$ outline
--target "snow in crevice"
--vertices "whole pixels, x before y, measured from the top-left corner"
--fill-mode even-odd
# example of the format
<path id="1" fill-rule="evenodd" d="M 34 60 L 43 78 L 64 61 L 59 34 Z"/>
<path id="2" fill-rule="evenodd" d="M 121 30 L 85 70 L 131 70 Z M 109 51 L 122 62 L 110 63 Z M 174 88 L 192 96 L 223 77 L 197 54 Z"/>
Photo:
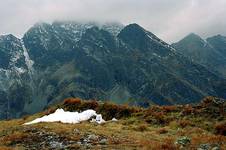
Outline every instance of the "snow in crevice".
<path id="1" fill-rule="evenodd" d="M 147 31 L 146 33 L 148 37 L 149 38 L 154 41 L 160 44 L 164 47 L 170 49 L 170 50 L 175 52 L 176 51 L 174 47 L 173 49 L 173 47 L 162 40 L 160 39 L 157 40 L 156 38 L 151 36 Z"/>
<path id="2" fill-rule="evenodd" d="M 15 64 L 17 63 L 20 58 L 21 60 L 22 55 L 20 51 L 17 51 L 13 53 L 10 59 L 9 67 L 10 69 L 11 70 L 19 76 L 21 74 L 25 73 L 26 71 L 27 70 L 22 67 L 19 67 Z"/>
<path id="3" fill-rule="evenodd" d="M 92 121 L 90 122 L 95 122 L 99 124 L 104 123 L 105 121 L 102 117 L 102 115 L 101 114 L 97 114 L 95 110 L 89 109 L 79 113 L 80 112 L 73 112 L 65 111 L 62 109 L 57 109 L 54 113 L 47 115 L 44 116 L 40 118 L 38 118 L 30 122 L 25 123 L 24 125 L 28 125 L 43 122 L 57 122 L 66 123 L 70 123 L 74 124 L 89 120 L 92 119 Z M 95 117 L 95 119 L 93 119 L 91 118 Z"/>
<path id="4" fill-rule="evenodd" d="M 20 75 L 24 73 L 26 71 L 22 68 L 20 68 L 15 66 L 13 67 L 9 68 L 11 69 L 6 69 L 0 68 L 0 89 L 6 92 L 9 91 L 10 88 L 15 82 L 19 84 L 23 84 L 22 83 L 20 79 Z"/>
<path id="5" fill-rule="evenodd" d="M 161 56 L 155 53 L 152 54 L 157 57 L 162 58 Z"/>
<path id="6" fill-rule="evenodd" d="M 23 54 L 25 58 L 25 62 L 28 69 L 29 76 L 31 77 L 34 71 L 33 67 L 34 61 L 30 59 L 30 57 L 26 48 L 22 39 L 21 42 L 23 50 Z"/>
<path id="7" fill-rule="evenodd" d="M 13 65 L 14 64 L 20 59 L 21 55 L 18 51 L 14 53 L 13 57 L 11 57 L 10 61 L 10 65 Z"/>
<path id="8" fill-rule="evenodd" d="M 24 68 L 20 67 L 14 67 L 15 71 L 19 74 L 22 74 L 26 72 L 26 70 Z"/>
<path id="9" fill-rule="evenodd" d="M 21 43 L 23 51 L 23 54 L 25 59 L 25 63 L 27 67 L 27 71 L 30 81 L 31 82 L 29 82 L 32 93 L 32 97 L 33 97 L 36 90 L 36 87 L 33 76 L 34 76 L 34 67 L 33 69 L 34 62 L 30 57 L 28 51 L 25 46 L 23 41 L 21 38 Z M 21 71 L 20 69 L 17 71 Z"/>
<path id="10" fill-rule="evenodd" d="M 13 44 L 12 48 L 10 48 L 8 52 L 10 57 L 9 64 L 4 70 L 4 68 L 0 68 L 0 89 L 4 91 L 8 91 L 13 84 L 16 83 L 21 84 L 21 74 L 23 74 L 27 71 L 21 64 L 20 66 L 20 61 L 23 57 L 23 51 L 20 49 L 17 48 L 21 46 L 21 45 L 17 43 L 20 41 L 11 41 L 12 46 Z"/>

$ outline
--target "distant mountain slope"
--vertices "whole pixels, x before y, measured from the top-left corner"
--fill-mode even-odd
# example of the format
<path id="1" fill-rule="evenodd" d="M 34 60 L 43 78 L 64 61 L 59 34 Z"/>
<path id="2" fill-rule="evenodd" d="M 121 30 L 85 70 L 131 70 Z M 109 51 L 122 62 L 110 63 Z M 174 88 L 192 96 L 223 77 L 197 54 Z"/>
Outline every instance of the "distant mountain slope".
<path id="1" fill-rule="evenodd" d="M 187 36 L 178 42 L 172 45 L 180 52 L 180 53 L 187 57 L 189 57 L 196 62 L 201 64 L 207 67 L 211 70 L 216 71 L 223 75 L 225 78 L 226 76 L 226 55 L 225 47 L 226 43 L 224 37 L 220 36 L 212 37 L 207 39 L 206 41 L 197 35 L 193 33 Z"/>
<path id="2" fill-rule="evenodd" d="M 226 57 L 226 37 L 221 35 L 216 35 L 218 36 L 215 36 L 207 38 L 207 42 L 209 43 L 217 50 L 222 54 L 223 54 L 224 57 Z"/>
<path id="3" fill-rule="evenodd" d="M 123 103 L 127 102 L 143 106 L 149 103 L 154 103 L 162 105 L 167 104 L 172 104 L 193 103 L 199 101 L 203 96 L 212 95 L 226 98 L 226 80 L 221 77 L 214 72 L 199 64 L 179 53 L 172 47 L 148 31 L 136 24 L 131 24 L 125 27 L 116 23 L 101 25 L 93 23 L 84 24 L 72 22 L 56 22 L 52 24 L 40 23 L 34 26 L 26 32 L 22 40 L 18 40 L 19 49 L 13 52 L 22 51 L 23 63 L 25 71 L 19 77 L 16 81 L 20 82 L 22 87 L 14 88 L 14 94 L 9 90 L 4 90 L 0 89 L 2 95 L 18 97 L 18 94 L 24 96 L 19 100 L 15 99 L 8 101 L 2 100 L 3 104 L 0 106 L 5 106 L 15 100 L 20 109 L 15 112 L 11 110 L 16 106 L 10 105 L 4 109 L 13 117 L 29 113 L 34 113 L 41 110 L 50 104 L 55 103 L 66 97 L 80 97 L 86 99 L 112 100 L 118 103 Z M 1 50 L 2 55 L 6 61 L 9 53 Z M 12 81 L 11 79 L 1 74 L 0 78 Z M 14 47 L 6 47 L 10 50 Z M 3 46 L 8 42 L 4 41 Z M 3 62 L 7 65 L 7 61 Z"/>

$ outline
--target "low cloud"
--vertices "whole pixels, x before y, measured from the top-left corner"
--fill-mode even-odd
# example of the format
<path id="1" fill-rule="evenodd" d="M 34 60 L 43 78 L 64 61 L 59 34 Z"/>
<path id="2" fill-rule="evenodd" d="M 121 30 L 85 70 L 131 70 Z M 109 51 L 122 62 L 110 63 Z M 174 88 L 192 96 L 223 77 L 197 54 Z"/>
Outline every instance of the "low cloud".
<path id="1" fill-rule="evenodd" d="M 167 42 L 174 42 L 182 38 L 187 34 L 191 32 L 195 32 L 205 38 L 217 34 L 221 34 L 226 35 L 226 0 L 138 0 L 64 0 L 0 0 L 0 34 L 7 34 L 11 33 L 19 37 L 20 37 L 34 24 L 41 21 L 46 22 L 51 22 L 55 20 L 66 20 L 89 21 L 98 21 L 102 22 L 107 21 L 116 21 L 127 24 L 136 22 L 148 30 L 152 32 Z"/>

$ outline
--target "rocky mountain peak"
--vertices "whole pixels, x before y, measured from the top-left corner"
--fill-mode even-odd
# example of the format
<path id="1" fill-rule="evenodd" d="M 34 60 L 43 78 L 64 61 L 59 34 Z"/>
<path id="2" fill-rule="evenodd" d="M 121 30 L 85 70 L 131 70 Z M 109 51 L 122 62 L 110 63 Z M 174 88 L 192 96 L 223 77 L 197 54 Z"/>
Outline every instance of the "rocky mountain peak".
<path id="1" fill-rule="evenodd" d="M 221 45 L 224 45 L 225 47 L 226 43 L 226 36 L 223 36 L 219 34 L 218 35 L 207 38 L 206 41 L 207 41 L 213 46 L 219 48 L 224 46 Z"/>
<path id="2" fill-rule="evenodd" d="M 135 24 L 126 25 L 128 26 L 124 27 L 118 35 L 118 38 L 122 40 L 124 42 L 131 46 L 132 48 L 142 50 L 147 50 L 147 44 L 150 39 L 149 39 L 147 34 L 145 30 L 140 26 L 139 25 L 134 23 Z"/>
<path id="3" fill-rule="evenodd" d="M 222 39 L 222 36 L 218 36 L 220 35 L 211 38 L 207 38 L 207 40 L 204 40 L 199 36 L 193 33 L 190 34 L 181 40 L 177 43 L 173 44 L 173 45 L 177 50 L 178 52 L 182 53 L 185 57 L 189 57 L 194 61 L 203 65 L 209 68 L 219 74 L 223 74 L 224 77 L 226 73 L 225 73 L 224 69 L 222 71 L 222 68 L 226 68 L 226 51 L 224 47 L 225 47 L 226 43 L 224 45 L 224 42 L 218 39 Z"/>
<path id="4" fill-rule="evenodd" d="M 13 47 L 20 46 L 20 39 L 19 39 L 13 35 L 11 34 L 7 34 L 9 35 L 1 35 L 0 38 L 0 43 L 2 48 L 6 48 L 5 50 L 7 50 L 7 46 L 8 47 Z M 8 50 L 12 50 L 10 49 L 9 49 Z"/>
<path id="5" fill-rule="evenodd" d="M 186 43 L 190 45 L 190 44 L 194 44 L 198 46 L 202 46 L 206 45 L 206 42 L 198 35 L 194 33 L 191 33 L 185 37 L 180 41 L 178 42 L 185 43 Z"/>
<path id="6" fill-rule="evenodd" d="M 210 37 L 207 38 L 207 41 L 213 39 L 220 40 L 224 40 L 225 41 L 226 40 L 226 36 L 224 36 L 220 34 Z"/>
<path id="7" fill-rule="evenodd" d="M 139 25 L 134 23 L 135 24 L 130 24 L 123 28 L 119 34 L 118 37 L 125 38 L 130 35 L 132 38 L 136 38 L 138 39 L 140 37 L 144 38 L 144 37 L 146 34 L 145 30 L 140 26 Z"/>
<path id="8" fill-rule="evenodd" d="M 207 38 L 207 42 L 210 43 L 211 46 L 218 51 L 221 55 L 225 57 L 226 60 L 226 36 L 218 35 L 215 36 Z"/>
<path id="9" fill-rule="evenodd" d="M 124 27 L 124 25 L 118 22 L 106 22 L 108 23 L 104 23 L 102 27 L 102 29 L 107 31 L 111 33 L 113 34 L 111 35 L 117 36 Z"/>

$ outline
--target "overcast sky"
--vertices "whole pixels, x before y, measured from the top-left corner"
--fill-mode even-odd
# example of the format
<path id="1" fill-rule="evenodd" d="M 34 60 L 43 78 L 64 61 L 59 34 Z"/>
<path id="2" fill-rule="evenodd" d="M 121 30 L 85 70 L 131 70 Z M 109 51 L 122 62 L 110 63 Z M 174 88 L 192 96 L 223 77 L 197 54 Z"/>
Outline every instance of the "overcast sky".
<path id="1" fill-rule="evenodd" d="M 102 21 L 117 21 L 125 24 L 134 23 L 134 22 L 139 24 L 148 30 L 152 32 L 167 42 L 174 42 L 182 38 L 189 33 L 194 32 L 205 38 L 206 37 L 218 34 L 226 35 L 226 0 L 0 0 L 0 34 L 7 34 L 11 33 L 19 37 L 21 37 L 31 26 L 37 22 L 51 22 L 55 20 L 71 20 Z"/>

